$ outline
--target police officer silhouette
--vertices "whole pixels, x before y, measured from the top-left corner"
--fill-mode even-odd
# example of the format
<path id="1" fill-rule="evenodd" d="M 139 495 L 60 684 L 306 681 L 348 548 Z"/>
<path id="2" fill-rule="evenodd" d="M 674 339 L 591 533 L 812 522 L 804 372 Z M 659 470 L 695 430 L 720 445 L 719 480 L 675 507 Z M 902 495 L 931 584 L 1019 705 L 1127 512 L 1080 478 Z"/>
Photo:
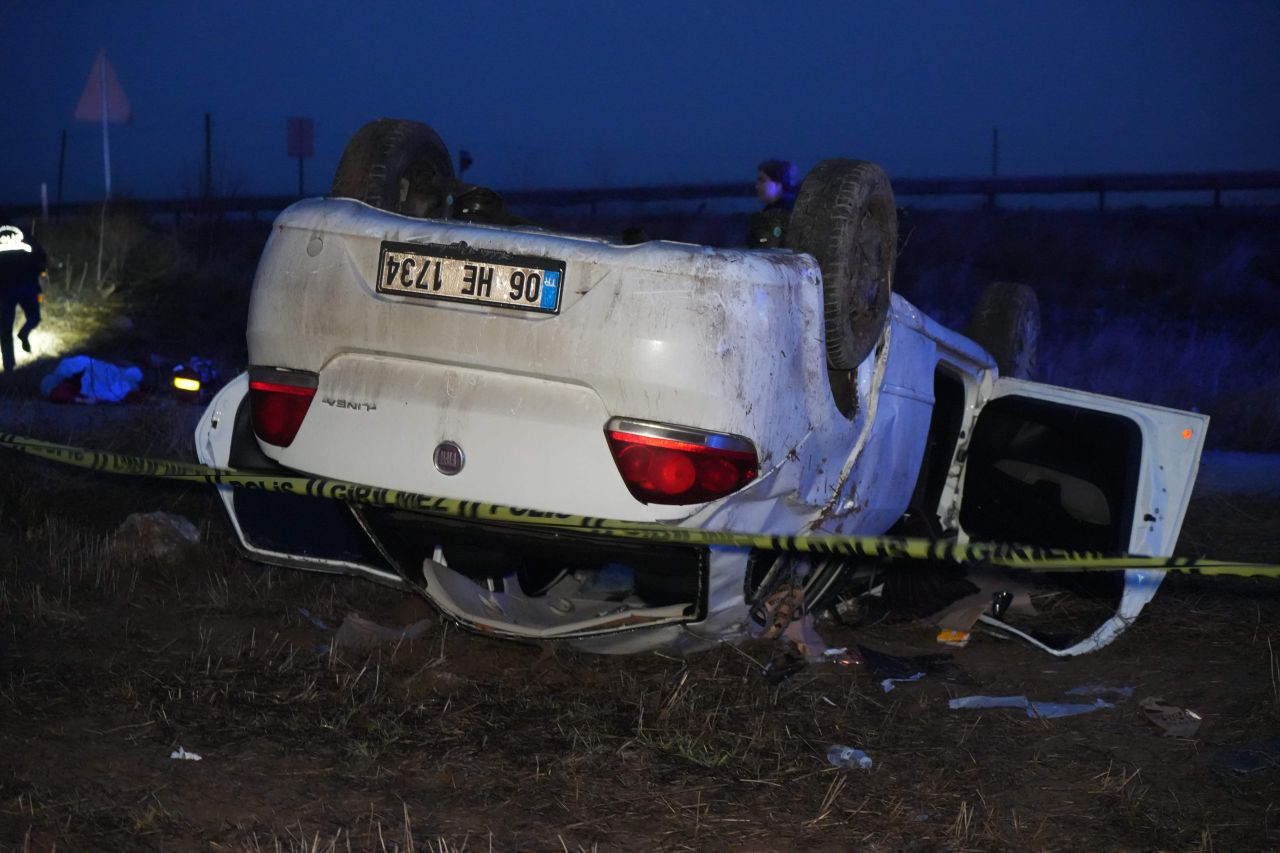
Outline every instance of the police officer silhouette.
<path id="1" fill-rule="evenodd" d="M 0 225 L 0 354 L 5 372 L 14 370 L 13 324 L 16 317 L 16 308 L 20 306 L 24 314 L 24 323 L 16 334 L 24 352 L 31 352 L 29 333 L 40 323 L 40 278 L 47 266 L 47 256 L 40 244 L 16 225 Z"/>

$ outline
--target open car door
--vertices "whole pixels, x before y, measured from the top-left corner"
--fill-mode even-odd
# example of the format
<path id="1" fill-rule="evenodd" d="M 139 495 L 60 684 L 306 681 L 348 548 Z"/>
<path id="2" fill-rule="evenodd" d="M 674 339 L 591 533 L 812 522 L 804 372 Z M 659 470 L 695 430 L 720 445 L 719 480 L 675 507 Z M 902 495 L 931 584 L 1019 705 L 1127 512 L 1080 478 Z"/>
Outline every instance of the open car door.
<path id="1" fill-rule="evenodd" d="M 1010 542 L 1038 546 L 1159 556 L 1172 555 L 1194 484 L 1208 421 L 1208 416 L 1043 384 L 1001 377 L 976 419 L 966 452 L 959 520 L 964 534 L 971 540 Z M 1125 584 L 1118 613 L 1089 638 L 1066 649 L 1051 649 L 1033 640 L 1039 647 L 1058 655 L 1077 655 L 1104 646 L 1120 633 L 1151 598 L 1163 577 L 1163 571 L 1125 571 Z"/>

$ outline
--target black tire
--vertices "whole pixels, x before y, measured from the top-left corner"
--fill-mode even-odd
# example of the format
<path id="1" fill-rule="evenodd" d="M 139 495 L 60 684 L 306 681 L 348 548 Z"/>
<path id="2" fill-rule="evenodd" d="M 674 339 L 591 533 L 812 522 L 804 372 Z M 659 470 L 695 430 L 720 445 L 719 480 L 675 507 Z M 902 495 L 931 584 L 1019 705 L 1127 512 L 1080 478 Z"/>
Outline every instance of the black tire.
<path id="1" fill-rule="evenodd" d="M 1000 375 L 1021 379 L 1032 379 L 1036 375 L 1041 324 L 1039 303 L 1034 291 L 1025 284 L 996 282 L 988 285 L 982 295 L 966 330 L 966 335 L 987 350 L 996 362 Z"/>
<path id="2" fill-rule="evenodd" d="M 425 124 L 408 120 L 383 118 L 368 122 L 354 134 L 344 150 L 333 181 L 331 196 L 357 199 L 380 209 L 420 217 L 446 218 L 449 214 L 454 173 L 451 157 L 439 135 Z"/>
<path id="3" fill-rule="evenodd" d="M 879 166 L 866 161 L 831 159 L 820 162 L 806 177 L 799 190 L 787 232 L 786 247 L 812 255 L 821 268 L 824 298 L 827 359 L 830 371 L 852 371 L 866 358 L 881 336 L 889 308 L 897 245 L 897 212 L 889 179 Z"/>

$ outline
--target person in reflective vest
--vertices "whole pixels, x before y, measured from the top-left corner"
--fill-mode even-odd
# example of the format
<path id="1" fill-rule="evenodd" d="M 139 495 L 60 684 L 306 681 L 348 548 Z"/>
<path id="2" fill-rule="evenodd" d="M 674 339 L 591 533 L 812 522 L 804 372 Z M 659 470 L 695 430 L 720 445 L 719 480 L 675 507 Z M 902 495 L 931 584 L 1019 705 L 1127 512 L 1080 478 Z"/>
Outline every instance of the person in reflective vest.
<path id="1" fill-rule="evenodd" d="M 40 323 L 40 278 L 47 266 L 46 253 L 39 243 L 16 225 L 0 225 L 0 354 L 5 372 L 14 370 L 13 324 L 16 317 L 16 308 L 20 306 L 24 314 L 24 323 L 17 333 L 17 337 L 24 351 L 31 352 L 29 333 Z"/>

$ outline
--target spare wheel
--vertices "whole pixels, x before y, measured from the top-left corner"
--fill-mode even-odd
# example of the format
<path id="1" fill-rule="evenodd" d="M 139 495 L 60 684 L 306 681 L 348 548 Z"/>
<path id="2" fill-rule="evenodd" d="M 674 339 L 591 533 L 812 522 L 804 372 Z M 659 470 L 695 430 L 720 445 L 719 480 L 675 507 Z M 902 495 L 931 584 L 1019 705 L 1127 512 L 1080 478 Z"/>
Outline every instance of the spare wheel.
<path id="1" fill-rule="evenodd" d="M 857 367 L 871 351 L 881 335 L 888 312 L 896 257 L 897 219 L 895 202 L 888 176 L 873 162 L 830 158 L 819 163 L 805 179 L 798 194 L 787 234 L 787 247 L 814 256 L 822 273 L 828 367 L 833 371 L 848 371 Z"/>
<path id="2" fill-rule="evenodd" d="M 441 138 L 433 129 L 422 123 L 408 120 L 383 118 L 368 122 L 355 133 L 344 150 L 333 181 L 331 196 L 357 199 L 384 210 L 419 217 L 444 218 L 449 214 L 454 173 L 450 155 Z"/>
<path id="3" fill-rule="evenodd" d="M 1000 375 L 1021 379 L 1032 379 L 1036 373 L 1041 322 L 1038 300 L 1034 291 L 1025 284 L 1002 282 L 988 284 L 981 297 L 966 330 L 966 335 L 987 350 L 996 362 Z"/>

